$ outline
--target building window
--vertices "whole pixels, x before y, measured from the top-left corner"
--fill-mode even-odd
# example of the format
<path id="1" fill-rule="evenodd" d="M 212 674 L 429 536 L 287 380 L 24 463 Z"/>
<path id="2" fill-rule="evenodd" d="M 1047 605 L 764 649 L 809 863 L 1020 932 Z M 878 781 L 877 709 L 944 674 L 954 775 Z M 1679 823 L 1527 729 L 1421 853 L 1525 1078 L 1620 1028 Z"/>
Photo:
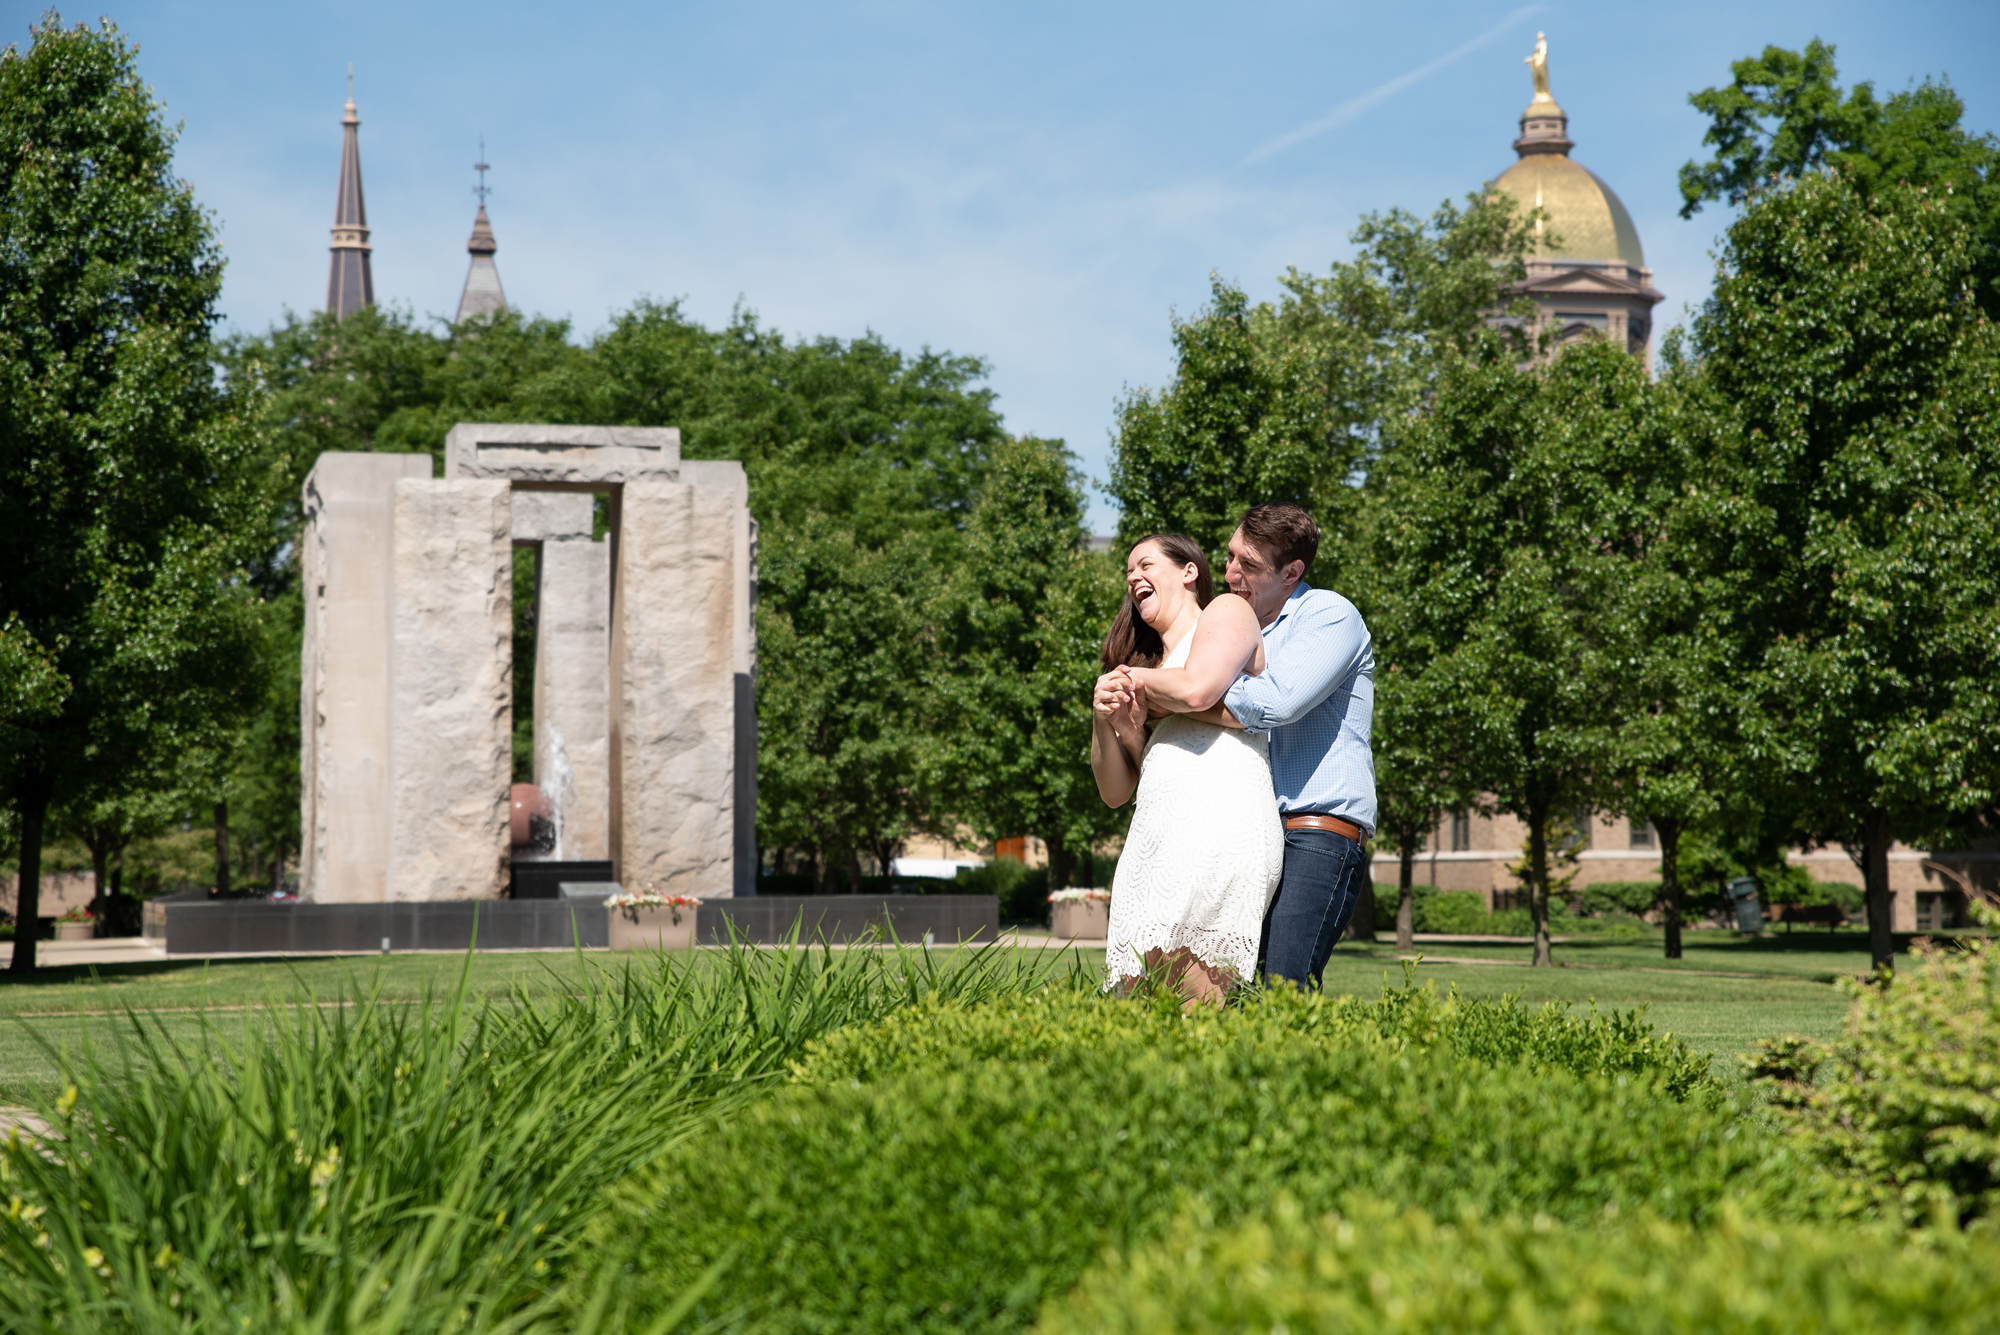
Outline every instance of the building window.
<path id="1" fill-rule="evenodd" d="M 1471 849 L 1470 815 L 1469 811 L 1455 811 L 1450 816 L 1450 851 L 1457 852 L 1467 851 Z"/>
<path id="2" fill-rule="evenodd" d="M 1632 817 L 1630 824 L 1629 847 L 1633 849 L 1653 849 L 1658 847 L 1657 833 L 1649 820 L 1638 817 Z"/>
<path id="3" fill-rule="evenodd" d="M 1598 330 L 1607 330 L 1609 315 L 1601 312 L 1566 312 L 1558 311 L 1553 314 L 1558 324 L 1565 327 L 1572 325 L 1579 324 Z"/>

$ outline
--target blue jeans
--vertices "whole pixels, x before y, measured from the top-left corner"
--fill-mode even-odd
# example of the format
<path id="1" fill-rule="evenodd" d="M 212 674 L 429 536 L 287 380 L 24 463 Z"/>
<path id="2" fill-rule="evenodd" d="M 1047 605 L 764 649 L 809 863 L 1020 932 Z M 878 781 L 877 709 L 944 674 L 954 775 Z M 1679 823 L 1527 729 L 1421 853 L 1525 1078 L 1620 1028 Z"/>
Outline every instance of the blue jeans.
<path id="1" fill-rule="evenodd" d="M 1318 985 L 1325 963 L 1356 908 L 1359 877 L 1367 862 L 1362 844 L 1326 829 L 1285 830 L 1285 851 L 1280 884 L 1265 918 L 1259 975 Z"/>

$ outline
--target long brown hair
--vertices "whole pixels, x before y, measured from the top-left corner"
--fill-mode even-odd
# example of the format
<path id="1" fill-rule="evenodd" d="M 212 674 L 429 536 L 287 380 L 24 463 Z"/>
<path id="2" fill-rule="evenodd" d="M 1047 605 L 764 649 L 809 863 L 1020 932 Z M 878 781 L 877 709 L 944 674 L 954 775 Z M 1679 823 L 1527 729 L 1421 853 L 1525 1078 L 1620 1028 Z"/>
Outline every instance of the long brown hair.
<path id="1" fill-rule="evenodd" d="M 1109 629 L 1101 651 L 1102 670 L 1108 672 L 1118 665 L 1157 667 L 1165 655 L 1165 646 L 1160 633 L 1145 622 L 1138 613 L 1129 589 Z M 1135 542 L 1128 552 L 1149 541 L 1157 544 L 1167 559 L 1177 566 L 1195 565 L 1197 573 L 1194 591 L 1198 607 L 1205 608 L 1214 598 L 1213 578 L 1208 557 L 1196 542 L 1185 535 L 1173 533 L 1153 533 Z"/>

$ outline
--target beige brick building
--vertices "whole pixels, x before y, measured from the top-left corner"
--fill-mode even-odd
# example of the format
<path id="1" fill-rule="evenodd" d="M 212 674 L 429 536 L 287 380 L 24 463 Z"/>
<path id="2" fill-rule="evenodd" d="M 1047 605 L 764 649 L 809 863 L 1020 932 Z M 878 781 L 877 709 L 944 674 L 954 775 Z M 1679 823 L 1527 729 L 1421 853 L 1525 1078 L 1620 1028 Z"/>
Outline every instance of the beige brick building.
<path id="1" fill-rule="evenodd" d="M 1527 835 L 1526 823 L 1514 816 L 1453 813 L 1443 819 L 1414 863 L 1414 883 L 1444 890 L 1470 890 L 1483 894 L 1490 909 L 1519 904 L 1522 887 L 1509 868 L 1521 859 Z M 1976 884 L 1991 888 L 2000 882 L 2000 849 L 1944 852 L 1926 851 L 1896 843 L 1889 854 L 1892 927 L 1901 932 L 1947 927 L 1956 915 L 1958 888 L 1951 873 L 1970 877 Z M 1621 816 L 1599 815 L 1591 819 L 1585 842 L 1579 850 L 1575 888 L 1603 882 L 1656 880 L 1661 876 L 1659 843 L 1650 826 Z M 1787 861 L 1806 868 L 1815 880 L 1861 886 L 1864 882 L 1859 866 L 1842 846 L 1835 844 L 1808 852 L 1792 851 Z M 1395 853 L 1377 852 L 1373 875 L 1379 883 L 1394 884 L 1399 870 Z"/>

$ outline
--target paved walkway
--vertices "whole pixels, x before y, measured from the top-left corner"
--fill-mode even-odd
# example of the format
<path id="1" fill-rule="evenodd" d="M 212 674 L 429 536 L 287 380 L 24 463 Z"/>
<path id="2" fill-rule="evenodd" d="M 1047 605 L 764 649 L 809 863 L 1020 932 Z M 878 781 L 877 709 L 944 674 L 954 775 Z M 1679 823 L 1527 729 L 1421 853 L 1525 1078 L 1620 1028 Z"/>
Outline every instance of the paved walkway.
<path id="1" fill-rule="evenodd" d="M 42 967 L 163 961 L 169 958 L 162 946 L 145 938 L 133 937 L 64 942 L 48 940 L 37 942 L 36 963 Z M 13 942 L 0 943 L 9 964 L 12 960 Z"/>

